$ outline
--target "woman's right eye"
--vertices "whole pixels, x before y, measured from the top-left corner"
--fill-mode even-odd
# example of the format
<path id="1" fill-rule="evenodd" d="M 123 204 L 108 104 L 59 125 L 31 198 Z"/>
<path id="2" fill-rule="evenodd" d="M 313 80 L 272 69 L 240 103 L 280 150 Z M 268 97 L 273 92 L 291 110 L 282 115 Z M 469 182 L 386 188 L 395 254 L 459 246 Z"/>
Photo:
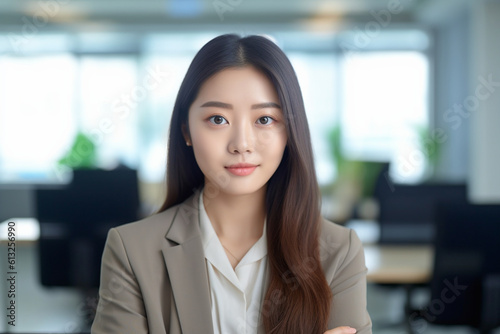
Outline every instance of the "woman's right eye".
<path id="1" fill-rule="evenodd" d="M 223 117 L 219 115 L 213 115 L 215 116 L 211 116 L 209 119 L 212 124 L 218 125 L 225 124 L 223 123 L 225 120 L 227 124 L 227 122 L 224 117 Z"/>

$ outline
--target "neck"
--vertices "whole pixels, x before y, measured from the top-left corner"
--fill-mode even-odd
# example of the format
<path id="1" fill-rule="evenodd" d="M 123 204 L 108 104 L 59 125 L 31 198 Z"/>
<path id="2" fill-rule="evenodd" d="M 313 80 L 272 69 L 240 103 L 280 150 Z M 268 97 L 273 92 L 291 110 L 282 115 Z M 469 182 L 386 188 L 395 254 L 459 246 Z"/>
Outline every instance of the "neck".
<path id="1" fill-rule="evenodd" d="M 209 196 L 204 190 L 203 197 L 204 207 L 215 231 L 220 238 L 229 239 L 235 241 L 242 241 L 250 239 L 257 239 L 261 237 L 263 232 L 264 222 L 266 216 L 265 203 L 266 185 L 255 192 L 242 195 L 229 194 L 219 191 L 216 196 Z"/>

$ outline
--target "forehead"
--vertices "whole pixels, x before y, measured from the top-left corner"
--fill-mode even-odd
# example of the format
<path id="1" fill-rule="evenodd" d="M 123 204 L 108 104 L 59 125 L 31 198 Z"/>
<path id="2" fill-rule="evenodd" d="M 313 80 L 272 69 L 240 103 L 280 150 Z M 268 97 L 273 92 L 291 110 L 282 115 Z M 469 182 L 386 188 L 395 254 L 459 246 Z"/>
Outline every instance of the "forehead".
<path id="1" fill-rule="evenodd" d="M 279 102 L 275 87 L 266 75 L 261 71 L 252 66 L 245 66 L 243 67 L 234 67 L 225 69 L 215 74 L 209 78 L 201 85 L 197 100 L 208 98 L 241 99 L 267 100 L 275 102 Z"/>

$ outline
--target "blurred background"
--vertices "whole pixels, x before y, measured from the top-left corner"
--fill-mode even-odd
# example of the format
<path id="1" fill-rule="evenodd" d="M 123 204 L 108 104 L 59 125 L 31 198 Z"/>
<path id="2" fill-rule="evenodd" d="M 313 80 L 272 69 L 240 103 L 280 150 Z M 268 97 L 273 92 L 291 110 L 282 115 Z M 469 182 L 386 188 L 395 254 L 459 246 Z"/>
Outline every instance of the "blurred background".
<path id="1" fill-rule="evenodd" d="M 500 39 L 500 1 L 486 0 L 278 0 L 274 1 L 254 0 L 4 0 L 0 2 L 0 204 L 1 274 L 9 273 L 8 228 L 16 226 L 15 276 L 16 326 L 9 325 L 10 317 L 0 316 L 0 329 L 6 332 L 88 332 L 95 312 L 101 252 L 108 228 L 145 217 L 157 210 L 163 199 L 169 120 L 178 89 L 194 54 L 212 38 L 223 33 L 262 34 L 276 42 L 289 57 L 299 78 L 311 132 L 316 170 L 323 197 L 322 208 L 324 217 L 355 229 L 364 243 L 368 274 L 368 306 L 375 333 L 485 333 L 500 326 L 500 162 Z M 2 278 L 0 297 L 5 308 L 10 305 L 9 282 Z"/>

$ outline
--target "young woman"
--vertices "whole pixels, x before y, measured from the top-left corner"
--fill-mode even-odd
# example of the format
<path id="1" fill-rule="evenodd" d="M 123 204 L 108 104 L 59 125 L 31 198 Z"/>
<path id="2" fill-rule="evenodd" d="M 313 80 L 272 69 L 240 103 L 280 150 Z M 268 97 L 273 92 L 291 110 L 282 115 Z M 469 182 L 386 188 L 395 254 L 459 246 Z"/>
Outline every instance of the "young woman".
<path id="1" fill-rule="evenodd" d="M 110 229 L 103 255 L 99 304 L 92 328 L 93 334 L 236 333 L 299 333 L 316 334 L 371 333 L 371 321 L 366 309 L 366 270 L 361 242 L 353 231 L 320 217 L 320 194 L 316 178 L 309 130 L 298 80 L 288 59 L 278 46 L 265 37 L 228 34 L 213 38 L 198 52 L 188 70 L 177 96 L 170 125 L 167 170 L 167 197 L 159 212 L 140 221 Z"/>

